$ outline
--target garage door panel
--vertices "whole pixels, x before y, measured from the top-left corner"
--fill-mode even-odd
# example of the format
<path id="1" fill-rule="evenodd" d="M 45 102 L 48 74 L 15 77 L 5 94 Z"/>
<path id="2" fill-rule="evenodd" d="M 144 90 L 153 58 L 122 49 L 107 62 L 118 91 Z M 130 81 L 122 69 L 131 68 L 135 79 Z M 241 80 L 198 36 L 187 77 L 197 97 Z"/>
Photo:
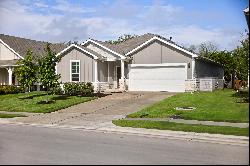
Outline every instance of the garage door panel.
<path id="1" fill-rule="evenodd" d="M 158 68 L 154 65 L 153 67 L 147 66 L 133 67 L 133 65 L 130 69 L 129 76 L 129 90 L 132 91 L 159 91 L 180 92 L 184 92 L 185 90 L 185 80 L 187 75 L 187 71 L 185 65 L 181 66 L 169 66 L 163 67 L 165 66 L 159 66 Z"/>

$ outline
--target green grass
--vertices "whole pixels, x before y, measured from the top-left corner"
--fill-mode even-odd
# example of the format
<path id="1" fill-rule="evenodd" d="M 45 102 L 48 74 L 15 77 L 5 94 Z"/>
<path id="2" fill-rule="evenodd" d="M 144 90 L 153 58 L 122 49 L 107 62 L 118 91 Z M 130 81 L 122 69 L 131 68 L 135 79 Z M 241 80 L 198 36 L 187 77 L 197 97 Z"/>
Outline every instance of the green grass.
<path id="1" fill-rule="evenodd" d="M 249 136 L 249 128 L 225 127 L 227 126 L 216 126 L 200 125 L 186 124 L 170 122 L 158 121 L 154 121 L 136 120 L 114 120 L 112 121 L 115 125 L 123 127 L 143 128 L 152 129 L 169 130 L 178 131 L 193 132 L 202 133 L 219 134 L 230 135 L 245 136 Z"/>
<path id="2" fill-rule="evenodd" d="M 174 115 L 179 115 L 182 119 L 186 119 L 215 121 L 238 122 L 249 122 L 249 102 L 239 102 L 243 95 L 237 93 L 233 90 L 229 89 L 225 89 L 223 90 L 219 90 L 212 92 L 197 92 L 193 94 L 189 93 L 181 93 L 163 100 L 148 107 L 141 110 L 141 111 L 128 115 L 129 118 L 139 118 L 143 117 L 148 118 L 165 118 L 170 117 Z M 196 107 L 196 109 L 192 111 L 178 111 L 174 109 L 177 107 Z M 245 93 L 244 97 L 249 95 Z"/>
<path id="3" fill-rule="evenodd" d="M 28 94 L 20 93 L 18 94 L 0 95 L 0 111 L 17 112 L 21 112 L 42 113 L 47 113 L 56 111 L 65 108 L 70 107 L 70 106 L 85 102 L 95 99 L 95 97 L 89 97 L 71 96 L 51 95 L 50 94 L 48 98 L 50 102 L 47 104 L 44 103 L 47 97 L 45 92 L 32 92 Z"/>
<path id="4" fill-rule="evenodd" d="M 8 118 L 21 117 L 27 117 L 25 115 L 17 114 L 6 114 L 0 113 L 0 118 Z"/>

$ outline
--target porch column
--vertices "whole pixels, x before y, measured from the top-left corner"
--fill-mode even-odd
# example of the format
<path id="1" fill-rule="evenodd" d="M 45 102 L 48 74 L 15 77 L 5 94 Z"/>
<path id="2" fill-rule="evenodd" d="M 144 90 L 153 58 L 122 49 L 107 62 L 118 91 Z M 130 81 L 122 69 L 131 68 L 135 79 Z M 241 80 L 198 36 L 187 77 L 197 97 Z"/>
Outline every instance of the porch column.
<path id="1" fill-rule="evenodd" d="M 108 81 L 109 84 L 109 61 L 107 61 L 108 65 L 108 76 L 107 74 L 108 77 L 107 79 Z"/>
<path id="2" fill-rule="evenodd" d="M 121 80 L 124 80 L 125 76 L 124 71 L 124 60 L 121 60 Z"/>
<path id="3" fill-rule="evenodd" d="M 121 79 L 120 88 L 122 91 L 125 90 L 125 78 L 124 69 L 125 71 L 124 64 L 124 60 L 121 60 Z"/>
<path id="4" fill-rule="evenodd" d="M 6 70 L 8 70 L 8 79 L 9 77 L 8 81 L 8 85 L 12 85 L 12 77 L 13 71 L 11 67 L 10 67 Z"/>
<path id="5" fill-rule="evenodd" d="M 98 76 L 98 69 L 97 65 L 98 63 L 96 58 L 94 61 L 94 88 L 96 92 L 99 92 L 100 88 L 99 89 Z"/>
<path id="6" fill-rule="evenodd" d="M 95 75 L 94 79 L 95 78 L 94 80 L 97 84 L 98 80 L 98 70 L 97 63 L 98 65 L 97 60 L 95 60 L 94 63 L 95 74 L 93 75 Z"/>

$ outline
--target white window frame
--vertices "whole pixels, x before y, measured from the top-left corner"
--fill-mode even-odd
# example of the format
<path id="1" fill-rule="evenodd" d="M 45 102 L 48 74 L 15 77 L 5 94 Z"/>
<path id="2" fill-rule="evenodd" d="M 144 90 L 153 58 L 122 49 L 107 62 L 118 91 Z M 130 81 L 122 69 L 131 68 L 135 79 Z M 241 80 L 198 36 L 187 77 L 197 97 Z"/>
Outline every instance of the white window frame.
<path id="1" fill-rule="evenodd" d="M 81 82 L 81 65 L 80 60 L 70 60 L 70 81 L 73 82 Z M 79 81 L 72 81 L 72 62 L 79 62 Z M 76 72 L 75 74 L 77 74 Z"/>

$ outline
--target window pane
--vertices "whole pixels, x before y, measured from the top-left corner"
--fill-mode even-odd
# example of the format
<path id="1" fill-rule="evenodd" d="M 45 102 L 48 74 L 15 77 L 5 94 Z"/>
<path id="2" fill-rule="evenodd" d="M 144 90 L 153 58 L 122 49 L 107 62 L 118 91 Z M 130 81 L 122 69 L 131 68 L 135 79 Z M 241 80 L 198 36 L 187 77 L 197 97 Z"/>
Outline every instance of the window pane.
<path id="1" fill-rule="evenodd" d="M 79 81 L 79 78 L 73 78 L 72 76 L 72 81 Z"/>
<path id="2" fill-rule="evenodd" d="M 79 74 L 72 74 L 72 77 L 79 77 Z"/>
<path id="3" fill-rule="evenodd" d="M 77 68 L 76 72 L 79 73 L 79 66 L 77 66 Z"/>
<path id="4" fill-rule="evenodd" d="M 79 80 L 80 74 L 80 70 L 79 72 L 80 68 L 80 63 L 78 62 L 71 62 L 71 72 L 72 76 L 71 74 L 72 81 L 81 81 Z"/>

